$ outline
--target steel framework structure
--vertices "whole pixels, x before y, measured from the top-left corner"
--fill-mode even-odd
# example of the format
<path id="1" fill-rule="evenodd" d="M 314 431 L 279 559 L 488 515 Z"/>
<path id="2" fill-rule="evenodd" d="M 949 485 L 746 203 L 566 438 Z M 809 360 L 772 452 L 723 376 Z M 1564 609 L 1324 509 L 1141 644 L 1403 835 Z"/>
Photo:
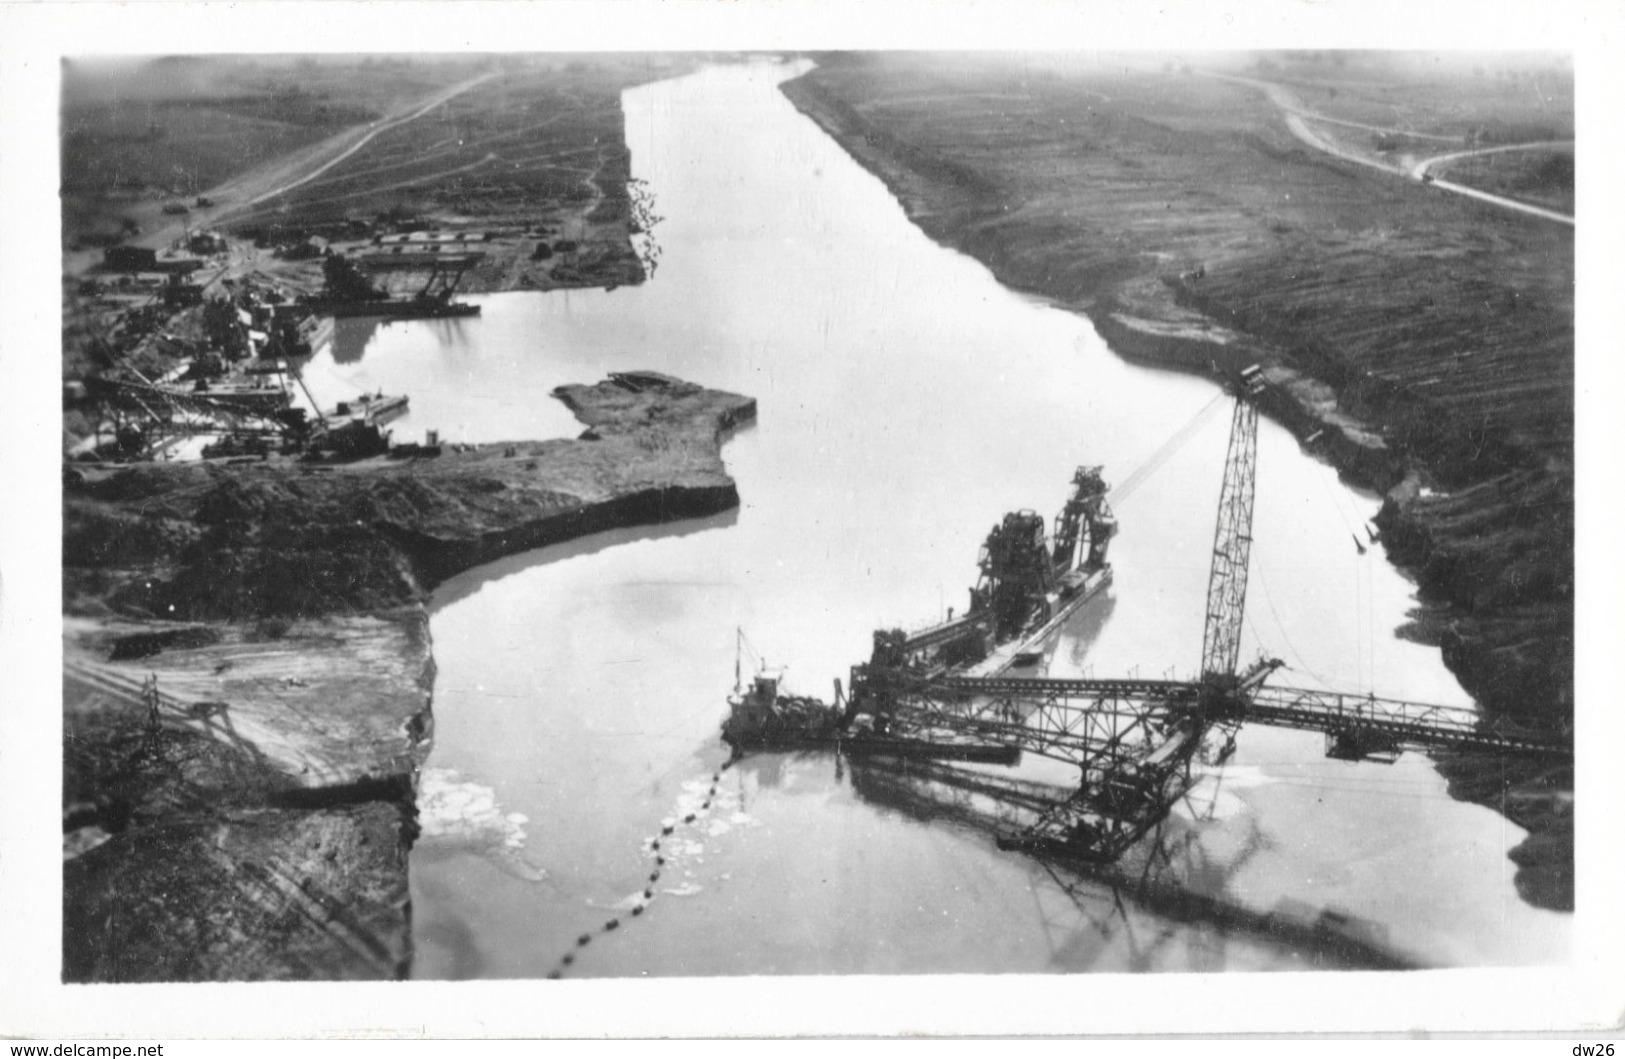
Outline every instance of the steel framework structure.
<path id="1" fill-rule="evenodd" d="M 1241 625 L 1247 584 L 1255 489 L 1257 407 L 1246 397 L 1236 400 L 1216 526 L 1209 583 L 1201 669 L 1204 676 L 1234 673 L 1239 654 Z"/>
<path id="2" fill-rule="evenodd" d="M 1257 397 L 1263 387 L 1260 373 L 1252 367 L 1239 377 L 1214 540 L 1200 678 L 1195 681 L 974 677 L 930 672 L 909 657 L 905 638 L 853 671 L 853 691 L 882 729 L 927 740 L 948 734 L 998 742 L 1079 766 L 1079 788 L 1024 829 L 999 839 L 1005 847 L 1057 851 L 1089 861 L 1112 862 L 1158 823 L 1192 784 L 1191 764 L 1205 746 L 1214 746 L 1219 761 L 1229 757 L 1239 725 L 1249 722 L 1324 732 L 1331 757 L 1391 761 L 1401 750 L 1439 748 L 1572 757 L 1568 735 L 1485 724 L 1474 710 L 1298 688 L 1267 687 L 1264 682 L 1283 663 L 1263 658 L 1241 674 L 1236 671 L 1247 584 L 1256 472 Z"/>

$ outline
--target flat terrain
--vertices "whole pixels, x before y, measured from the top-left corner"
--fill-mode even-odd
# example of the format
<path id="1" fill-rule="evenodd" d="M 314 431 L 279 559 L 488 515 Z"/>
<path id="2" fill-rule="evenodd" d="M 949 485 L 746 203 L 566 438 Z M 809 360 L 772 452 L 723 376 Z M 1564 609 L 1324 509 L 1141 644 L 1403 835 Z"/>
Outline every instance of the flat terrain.
<path id="1" fill-rule="evenodd" d="M 641 281 L 659 252 L 630 241 L 659 220 L 648 192 L 631 182 L 619 96 L 629 86 L 682 72 L 693 64 L 687 56 L 664 54 L 465 57 L 428 61 L 337 57 L 322 59 L 214 57 L 152 60 L 133 65 L 69 64 L 64 91 L 63 183 L 65 271 L 75 280 L 95 274 L 104 247 L 121 242 L 161 249 L 197 229 L 215 229 L 233 238 L 234 277 L 260 278 L 296 293 L 320 286 L 320 269 L 302 251 L 313 235 L 351 253 L 371 250 L 376 236 L 434 230 L 479 233 L 478 261 L 462 273 L 458 289 L 465 292 L 611 285 Z M 381 286 L 399 292 L 417 291 L 430 279 L 430 263 L 397 261 L 381 272 Z M 69 291 L 64 303 L 70 333 L 83 315 Z"/>
<path id="2" fill-rule="evenodd" d="M 235 180 L 319 148 L 325 142 L 387 118 L 471 72 L 457 63 L 417 64 L 389 60 L 357 61 L 251 57 L 186 56 L 127 63 L 69 62 L 65 65 L 62 110 L 62 183 L 65 245 L 71 250 L 83 241 L 99 243 L 132 234 L 123 222 L 126 217 L 142 228 L 163 224 L 162 204 L 194 205 L 195 199 Z"/>
<path id="3" fill-rule="evenodd" d="M 1574 160 L 1573 147 L 1544 149 L 1487 151 L 1453 158 L 1429 170 L 1439 176 L 1482 190 L 1572 214 L 1574 210 Z"/>

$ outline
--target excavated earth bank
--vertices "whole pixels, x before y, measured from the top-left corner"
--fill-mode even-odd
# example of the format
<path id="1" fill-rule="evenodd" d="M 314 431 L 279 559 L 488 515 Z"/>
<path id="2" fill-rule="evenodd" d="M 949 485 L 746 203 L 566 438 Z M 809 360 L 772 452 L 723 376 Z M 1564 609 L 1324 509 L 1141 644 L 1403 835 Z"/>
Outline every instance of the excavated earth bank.
<path id="1" fill-rule="evenodd" d="M 719 455 L 727 431 L 755 416 L 755 400 L 642 371 L 554 391 L 589 428 L 580 439 L 501 443 L 408 460 L 309 463 L 280 458 L 230 463 L 70 467 L 64 471 L 64 980 L 71 981 L 400 978 L 409 972 L 411 951 L 407 855 L 416 833 L 415 781 L 432 739 L 433 665 L 426 595 L 449 576 L 497 558 L 610 528 L 698 517 L 738 506 L 738 495 Z"/>

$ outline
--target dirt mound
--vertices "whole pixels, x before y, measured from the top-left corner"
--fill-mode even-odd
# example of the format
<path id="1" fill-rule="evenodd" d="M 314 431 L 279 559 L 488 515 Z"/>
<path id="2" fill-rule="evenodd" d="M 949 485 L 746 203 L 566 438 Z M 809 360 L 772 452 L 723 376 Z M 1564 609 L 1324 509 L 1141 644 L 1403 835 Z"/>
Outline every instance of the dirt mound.
<path id="1" fill-rule="evenodd" d="M 211 525 L 238 522 L 258 521 L 280 509 L 286 509 L 295 499 L 289 490 L 277 484 L 261 479 L 226 478 L 215 485 L 204 494 L 196 506 L 194 517 L 198 522 Z"/>

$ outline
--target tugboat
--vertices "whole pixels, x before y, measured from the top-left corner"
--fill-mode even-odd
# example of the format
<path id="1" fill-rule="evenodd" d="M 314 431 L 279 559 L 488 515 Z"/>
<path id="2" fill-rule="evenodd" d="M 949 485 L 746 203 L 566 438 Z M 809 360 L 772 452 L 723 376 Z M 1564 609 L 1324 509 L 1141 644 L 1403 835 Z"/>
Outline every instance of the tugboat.
<path id="1" fill-rule="evenodd" d="M 888 722 L 861 713 L 851 716 L 843 706 L 838 682 L 833 706 L 813 697 L 781 694 L 782 671 L 759 670 L 748 689 L 741 683 L 740 664 L 736 655 L 736 688 L 728 698 L 730 711 L 722 726 L 722 736 L 737 758 L 750 751 L 784 751 L 834 749 L 850 757 L 878 756 L 975 761 L 1014 765 L 1020 758 L 1019 748 L 1010 745 L 982 743 L 966 740 L 953 733 L 897 732 L 887 730 Z"/>
<path id="2" fill-rule="evenodd" d="M 728 698 L 730 711 L 722 727 L 723 738 L 738 754 L 748 750 L 795 750 L 835 746 L 841 736 L 841 714 L 839 710 L 814 698 L 779 694 L 780 674 L 759 672 L 748 689 L 738 687 Z"/>
<path id="3" fill-rule="evenodd" d="M 383 425 L 405 414 L 408 410 L 409 398 L 405 395 L 385 395 L 380 391 L 375 394 L 362 394 L 353 400 L 339 402 L 334 410 L 324 414 L 323 419 L 332 427 L 338 427 L 355 421 L 371 426 Z"/>
<path id="4" fill-rule="evenodd" d="M 754 650 L 749 651 L 757 662 L 758 670 L 749 688 L 743 684 L 743 655 L 749 648 L 742 631 L 736 629 L 735 687 L 728 697 L 729 713 L 722 726 L 722 738 L 733 748 L 736 756 L 748 750 L 781 750 L 833 746 L 839 738 L 841 714 L 838 709 L 813 698 L 779 694 L 783 671 L 768 669 Z"/>

